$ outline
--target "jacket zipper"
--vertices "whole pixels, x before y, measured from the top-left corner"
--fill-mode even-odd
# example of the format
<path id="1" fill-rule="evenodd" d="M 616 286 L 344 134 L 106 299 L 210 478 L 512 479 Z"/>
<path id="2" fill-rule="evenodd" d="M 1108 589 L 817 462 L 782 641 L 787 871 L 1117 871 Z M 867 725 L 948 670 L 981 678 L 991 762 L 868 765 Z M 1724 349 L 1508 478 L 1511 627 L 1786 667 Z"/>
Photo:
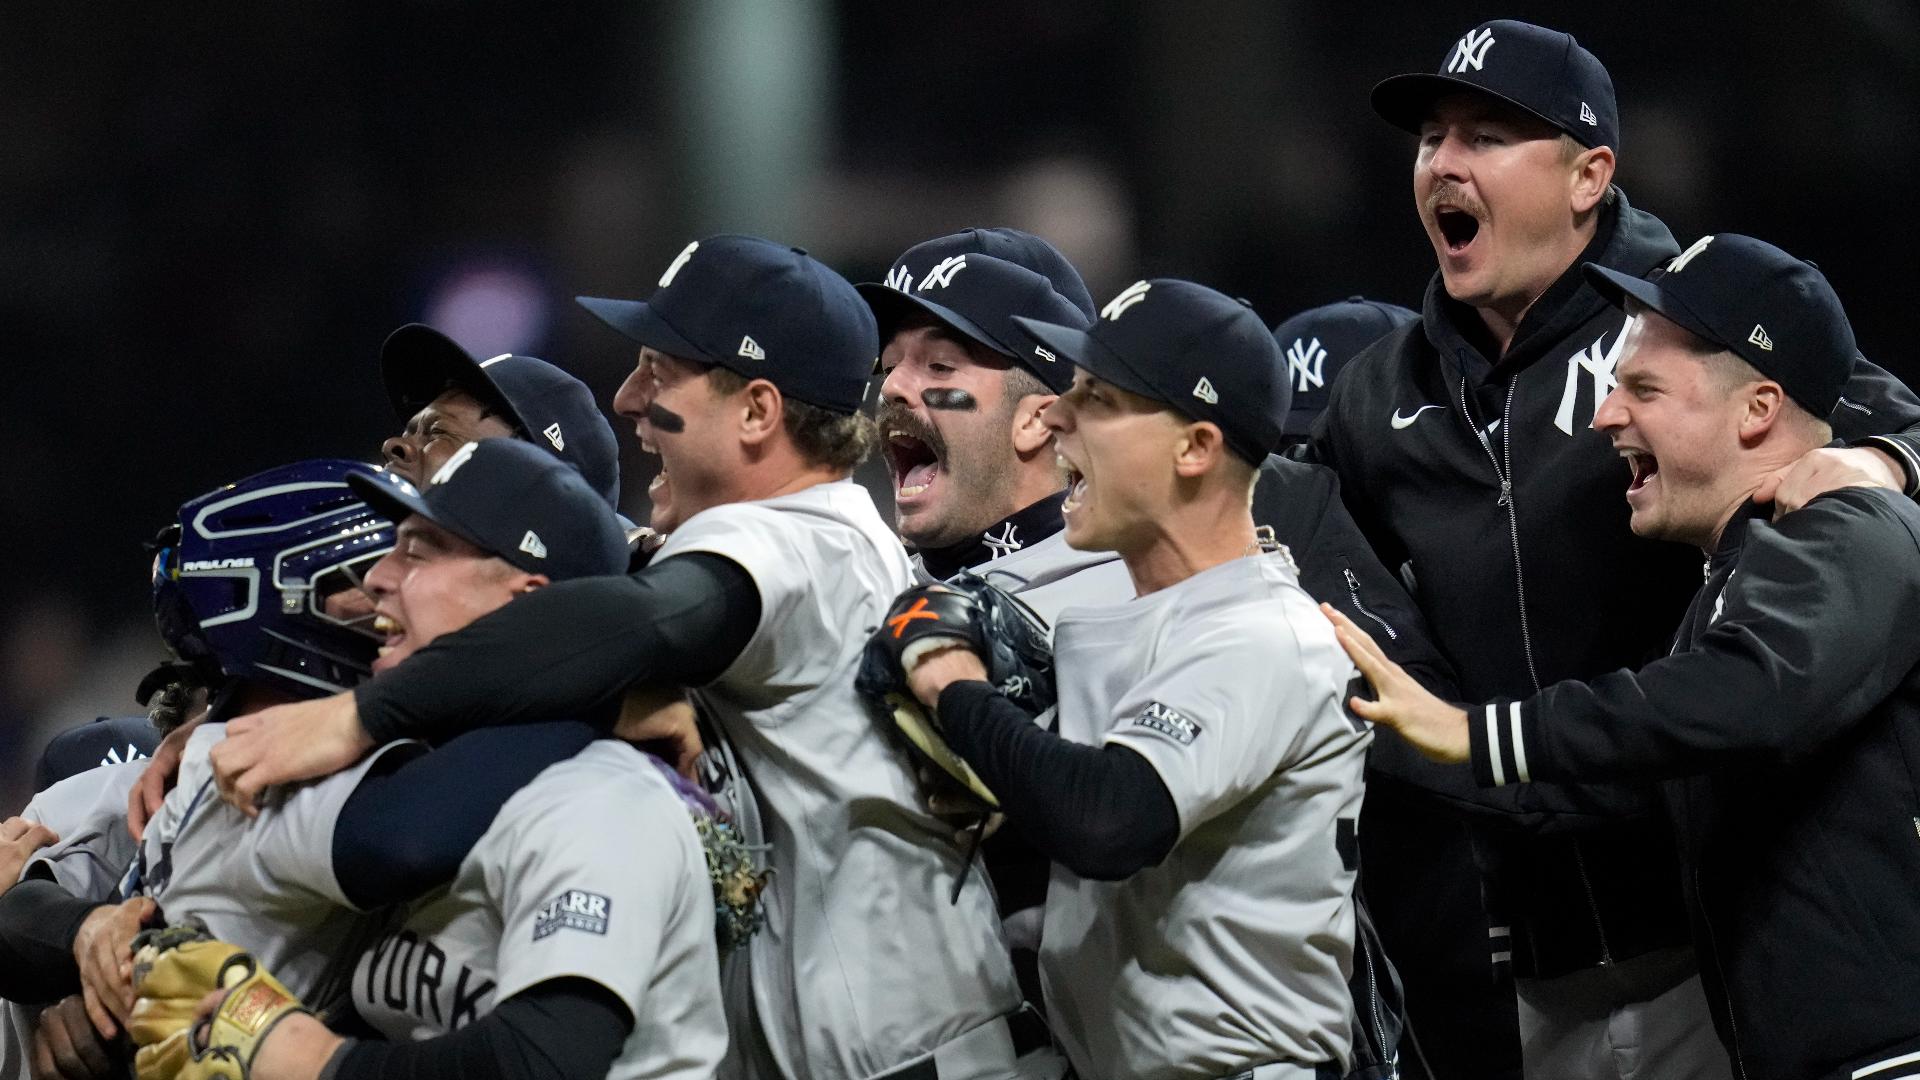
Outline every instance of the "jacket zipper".
<path id="1" fill-rule="evenodd" d="M 1378 1043 L 1375 1048 L 1378 1061 L 1390 1069 L 1394 1066 L 1389 1060 L 1385 1040 L 1385 1029 L 1380 1010 L 1380 1002 L 1375 974 L 1375 969 L 1370 948 L 1362 948 L 1361 952 L 1366 964 L 1370 1011 L 1372 1011 Z"/>
<path id="2" fill-rule="evenodd" d="M 1506 429 L 1503 438 L 1504 467 L 1500 455 L 1495 453 L 1487 433 L 1476 425 L 1469 403 L 1465 375 L 1462 370 L 1459 386 L 1462 415 L 1487 454 L 1501 488 L 1497 505 L 1506 508 L 1515 569 L 1519 619 L 1525 660 L 1531 682 L 1536 692 L 1542 689 L 1531 643 L 1530 626 L 1525 599 L 1524 579 L 1516 509 L 1513 497 L 1511 451 L 1514 440 L 1511 418 L 1511 408 L 1517 388 L 1518 372 L 1510 380 L 1500 423 Z M 1601 952 L 1601 966 L 1611 965 L 1612 960 L 1603 922 L 1591 884 L 1579 838 L 1572 840 L 1576 863 L 1587 898 Z"/>
<path id="3" fill-rule="evenodd" d="M 1397 631 L 1382 618 L 1368 609 L 1360 599 L 1358 578 L 1350 568 L 1343 568 L 1344 577 L 1355 609 L 1379 625 L 1391 640 L 1397 640 Z"/>
<path id="4" fill-rule="evenodd" d="M 1692 871 L 1695 894 L 1702 922 L 1706 927 L 1727 1014 L 1728 1027 L 1732 1042 L 1732 1061 L 1738 1080 L 1746 1080 L 1743 1056 L 1740 1049 L 1739 1036 L 1731 995 L 1727 989 L 1729 985 L 1722 960 L 1716 934 L 1707 911 L 1706 899 L 1701 887 L 1698 868 L 1694 867 Z"/>

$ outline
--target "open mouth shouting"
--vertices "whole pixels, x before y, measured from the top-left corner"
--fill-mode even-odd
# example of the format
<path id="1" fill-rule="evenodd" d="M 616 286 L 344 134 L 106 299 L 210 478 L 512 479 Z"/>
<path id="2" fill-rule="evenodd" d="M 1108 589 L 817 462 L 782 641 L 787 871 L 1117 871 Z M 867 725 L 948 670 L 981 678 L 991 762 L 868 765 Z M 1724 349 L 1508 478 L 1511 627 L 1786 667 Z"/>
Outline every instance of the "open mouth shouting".
<path id="1" fill-rule="evenodd" d="M 937 431 L 912 413 L 898 409 L 884 409 L 880 418 L 884 452 L 890 466 L 895 486 L 896 503 L 902 511 L 908 511 L 931 503 L 936 495 L 935 489 L 945 477 L 945 446 Z"/>
<path id="2" fill-rule="evenodd" d="M 1480 220 L 1468 211 L 1457 207 L 1442 205 L 1435 208 L 1435 223 L 1443 238 L 1447 255 L 1462 256 L 1477 237 L 1481 224 Z"/>
<path id="3" fill-rule="evenodd" d="M 1647 451 L 1632 447 L 1620 447 L 1619 451 L 1631 470 L 1631 479 L 1627 492 L 1628 500 L 1632 501 L 1635 495 L 1642 493 L 1654 482 L 1659 471 L 1659 465 L 1656 457 Z"/>
<path id="4" fill-rule="evenodd" d="M 1089 492 L 1089 484 L 1087 478 L 1065 454 L 1056 451 L 1056 459 L 1060 468 L 1065 474 L 1067 483 L 1066 496 L 1062 503 L 1062 516 L 1070 520 L 1072 516 L 1085 505 Z"/>

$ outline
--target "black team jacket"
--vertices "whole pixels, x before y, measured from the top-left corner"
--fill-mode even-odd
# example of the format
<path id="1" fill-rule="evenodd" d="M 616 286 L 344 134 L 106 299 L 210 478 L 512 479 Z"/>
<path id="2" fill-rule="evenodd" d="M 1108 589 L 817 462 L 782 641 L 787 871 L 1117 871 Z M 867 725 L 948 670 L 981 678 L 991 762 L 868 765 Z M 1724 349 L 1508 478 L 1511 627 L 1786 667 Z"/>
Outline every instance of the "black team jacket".
<path id="1" fill-rule="evenodd" d="M 1558 684 L 1518 703 L 1502 701 L 1469 709 L 1475 771 L 1481 784 L 1608 777 L 1666 778 L 1662 792 L 1680 849 L 1684 888 L 1703 980 L 1718 1031 L 1742 1080 L 1893 1079 L 1920 1069 L 1920 633 L 1920 507 L 1891 491 L 1851 488 L 1824 495 L 1772 525 L 1751 505 L 1725 529 L 1670 655 L 1640 669 Z"/>
<path id="2" fill-rule="evenodd" d="M 1449 298 L 1437 272 L 1429 286 L 1421 320 L 1394 331 L 1349 363 L 1336 382 L 1311 442 L 1312 457 L 1336 470 L 1354 519 L 1389 568 L 1410 563 L 1419 606 L 1467 701 L 1525 697 L 1552 683 L 1638 666 L 1663 654 L 1700 579 L 1699 559 L 1682 546 L 1634 538 L 1628 527 L 1628 469 L 1590 422 L 1611 384 L 1625 316 L 1590 287 L 1578 267 L 1585 261 L 1644 276 L 1680 252 L 1668 228 L 1614 191 L 1590 246 L 1528 311 L 1503 357 L 1472 309 Z M 1653 787 L 1626 783 L 1615 786 L 1528 784 L 1523 804 L 1540 813 L 1473 816 L 1474 849 L 1485 878 L 1493 957 L 1511 960 L 1516 976 L 1551 976 L 1690 942 L 1677 854 Z M 1886 372 L 1861 359 L 1831 420 L 1842 439 L 1905 431 L 1876 444 L 1904 463 L 1919 463 L 1920 400 Z M 1910 495 L 1920 471 L 1907 464 Z"/>

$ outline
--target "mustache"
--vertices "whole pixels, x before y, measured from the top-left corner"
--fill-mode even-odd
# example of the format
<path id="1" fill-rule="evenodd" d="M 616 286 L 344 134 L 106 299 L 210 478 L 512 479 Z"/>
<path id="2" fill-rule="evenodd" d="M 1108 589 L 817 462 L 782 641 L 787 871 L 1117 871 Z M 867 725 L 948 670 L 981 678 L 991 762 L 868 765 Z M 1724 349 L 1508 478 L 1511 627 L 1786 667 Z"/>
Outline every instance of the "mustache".
<path id="1" fill-rule="evenodd" d="M 932 425 L 904 407 L 889 400 L 883 401 L 876 414 L 876 420 L 884 439 L 889 431 L 897 430 L 926 444 L 944 461 L 945 452 L 944 441 Z"/>
<path id="2" fill-rule="evenodd" d="M 654 402 L 648 404 L 643 413 L 644 418 L 653 427 L 663 432 L 675 434 L 685 431 L 684 418 Z"/>
<path id="3" fill-rule="evenodd" d="M 1423 212 L 1429 219 L 1433 216 L 1438 205 L 1445 203 L 1464 211 L 1479 219 L 1485 219 L 1487 215 L 1484 204 L 1470 195 L 1467 190 L 1456 184 L 1449 182 L 1443 182 L 1424 199 Z"/>

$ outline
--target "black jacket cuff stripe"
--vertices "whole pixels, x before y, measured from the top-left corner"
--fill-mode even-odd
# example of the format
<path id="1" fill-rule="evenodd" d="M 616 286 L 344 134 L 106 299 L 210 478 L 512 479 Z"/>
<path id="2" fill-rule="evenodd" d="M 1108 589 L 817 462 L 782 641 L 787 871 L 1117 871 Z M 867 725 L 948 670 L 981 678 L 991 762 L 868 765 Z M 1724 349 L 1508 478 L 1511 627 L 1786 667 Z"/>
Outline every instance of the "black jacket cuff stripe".
<path id="1" fill-rule="evenodd" d="M 1477 780 L 1483 786 L 1499 787 L 1512 783 L 1526 783 L 1532 780 L 1522 724 L 1521 702 L 1488 703 L 1477 714 L 1469 712 L 1471 757 Z"/>

